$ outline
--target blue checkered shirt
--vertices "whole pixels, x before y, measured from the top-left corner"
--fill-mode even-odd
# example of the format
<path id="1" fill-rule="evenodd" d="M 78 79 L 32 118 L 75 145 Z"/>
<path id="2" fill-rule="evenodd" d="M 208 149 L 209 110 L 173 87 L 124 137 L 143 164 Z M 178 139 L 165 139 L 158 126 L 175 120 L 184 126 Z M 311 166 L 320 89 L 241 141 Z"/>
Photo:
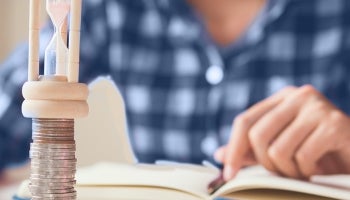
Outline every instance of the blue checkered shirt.
<path id="1" fill-rule="evenodd" d="M 215 149 L 228 141 L 234 117 L 255 103 L 271 95 L 287 85 L 295 85 L 312 84 L 341 109 L 350 114 L 350 51 L 350 0 L 270 0 L 254 21 L 239 39 L 231 45 L 220 47 L 213 42 L 206 31 L 200 18 L 184 0 L 84 0 L 81 42 L 81 81 L 88 82 L 100 75 L 110 75 L 119 87 L 125 100 L 130 134 L 133 147 L 140 161 L 151 162 L 161 159 L 198 163 L 205 159 L 210 160 Z M 21 45 L 0 68 L 0 166 L 21 162 L 27 159 L 31 133 L 31 120 L 23 118 L 20 109 L 22 100 L 20 87 L 26 79 L 27 55 L 28 45 Z M 40 51 L 43 59 L 45 47 L 52 35 L 52 26 L 48 25 L 42 30 Z"/>

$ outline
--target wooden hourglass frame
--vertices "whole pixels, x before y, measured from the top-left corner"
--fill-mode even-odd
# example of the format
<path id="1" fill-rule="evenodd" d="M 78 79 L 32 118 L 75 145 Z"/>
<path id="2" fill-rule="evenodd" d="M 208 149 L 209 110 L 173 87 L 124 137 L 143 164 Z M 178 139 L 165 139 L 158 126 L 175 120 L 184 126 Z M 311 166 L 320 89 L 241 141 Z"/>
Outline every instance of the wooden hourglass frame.
<path id="1" fill-rule="evenodd" d="M 87 103 L 88 89 L 86 85 L 78 82 L 79 74 L 80 31 L 82 0 L 46 0 L 46 7 L 49 15 L 56 28 L 55 33 L 49 45 L 54 45 L 53 49 L 48 46 L 46 53 L 51 50 L 56 54 L 50 57 L 45 54 L 45 59 L 49 58 L 54 60 L 54 62 L 44 62 L 54 66 L 53 69 L 45 69 L 46 73 L 39 75 L 39 48 L 40 26 L 40 18 L 39 13 L 43 0 L 30 0 L 29 45 L 28 74 L 28 81 L 23 85 L 22 92 L 25 99 L 22 105 L 22 112 L 25 117 L 32 118 L 59 118 L 72 119 L 88 115 L 88 107 Z M 69 45 L 67 49 L 67 24 L 68 14 L 70 19 L 69 34 Z"/>

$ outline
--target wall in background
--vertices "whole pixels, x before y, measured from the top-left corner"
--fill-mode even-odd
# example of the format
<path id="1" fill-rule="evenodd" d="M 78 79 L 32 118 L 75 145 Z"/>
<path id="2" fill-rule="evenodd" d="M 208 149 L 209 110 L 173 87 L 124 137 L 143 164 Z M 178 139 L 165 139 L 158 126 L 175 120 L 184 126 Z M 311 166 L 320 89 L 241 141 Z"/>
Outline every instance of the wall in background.
<path id="1" fill-rule="evenodd" d="M 1 0 L 0 13 L 0 62 L 1 64 L 4 60 L 14 49 L 20 42 L 26 42 L 28 39 L 28 30 L 29 8 L 29 0 Z M 41 16 L 43 22 L 46 19 L 45 6 L 44 7 L 45 0 L 42 0 L 43 5 L 41 11 L 42 13 Z"/>

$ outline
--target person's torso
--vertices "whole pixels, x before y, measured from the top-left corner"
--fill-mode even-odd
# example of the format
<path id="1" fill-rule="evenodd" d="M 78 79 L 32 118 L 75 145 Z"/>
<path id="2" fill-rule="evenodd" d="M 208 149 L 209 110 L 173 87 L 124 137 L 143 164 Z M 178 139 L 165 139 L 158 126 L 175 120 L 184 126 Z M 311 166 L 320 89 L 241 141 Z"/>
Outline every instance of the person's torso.
<path id="1" fill-rule="evenodd" d="M 348 67 L 349 61 L 347 57 L 349 42 L 350 9 L 347 1 L 316 0 L 312 1 L 299 0 L 289 1 L 281 12 L 272 10 L 266 19 L 266 23 L 262 29 L 251 32 L 257 39 L 252 43 L 224 48 L 219 48 L 208 38 L 202 25 L 187 6 L 164 0 L 126 1 L 107 0 L 87 8 L 91 17 L 86 19 L 84 28 L 90 37 L 82 32 L 82 41 L 93 38 L 99 48 L 98 66 L 101 73 L 109 73 L 116 82 L 125 100 L 130 134 L 134 149 L 141 161 L 150 162 L 161 159 L 170 159 L 178 161 L 199 163 L 204 159 L 212 159 L 212 155 L 216 148 L 226 143 L 230 135 L 232 123 L 236 116 L 255 103 L 271 95 L 286 86 L 312 84 L 345 111 L 350 112 L 347 102 L 349 98 L 348 89 Z"/>

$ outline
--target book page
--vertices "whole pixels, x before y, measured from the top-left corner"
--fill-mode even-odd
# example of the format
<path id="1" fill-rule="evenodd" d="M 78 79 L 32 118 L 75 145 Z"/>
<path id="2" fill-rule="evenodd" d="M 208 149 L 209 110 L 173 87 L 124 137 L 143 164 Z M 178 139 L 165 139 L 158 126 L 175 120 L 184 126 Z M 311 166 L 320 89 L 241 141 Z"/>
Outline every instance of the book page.
<path id="1" fill-rule="evenodd" d="M 203 199 L 207 199 L 209 195 L 207 193 L 207 184 L 217 176 L 217 171 L 203 166 L 185 165 L 178 165 L 174 166 L 170 165 L 154 165 L 138 164 L 134 165 L 117 163 L 100 163 L 89 167 L 82 168 L 77 171 L 76 178 L 78 187 L 89 186 L 109 186 L 107 187 L 116 186 L 138 186 L 166 188 L 187 192 L 197 196 Z"/>
<path id="2" fill-rule="evenodd" d="M 325 197 L 318 196 L 301 193 L 282 190 L 254 189 L 250 190 L 245 190 L 234 192 L 233 194 L 225 196 L 225 198 L 243 200 L 294 200 L 333 200 L 333 197 L 332 199 Z"/>
<path id="3" fill-rule="evenodd" d="M 87 101 L 89 106 L 89 113 L 88 117 L 76 119 L 75 128 L 75 137 L 77 149 L 76 152 L 78 167 L 88 166 L 102 161 L 113 162 L 122 162 L 131 164 L 136 163 L 137 160 L 134 154 L 131 146 L 127 128 L 127 121 L 125 113 L 125 108 L 123 99 L 117 87 L 112 80 L 105 77 L 100 77 L 89 84 L 89 96 Z"/>
<path id="4" fill-rule="evenodd" d="M 241 170 L 235 179 L 231 180 L 218 190 L 213 196 L 228 195 L 236 191 L 255 189 L 283 190 L 299 192 L 304 193 L 338 199 L 350 199 L 350 190 L 342 189 L 334 187 L 329 187 L 322 185 L 310 182 L 293 179 L 286 178 L 274 175 L 266 170 L 260 166 L 256 166 Z M 342 175 L 342 177 L 350 182 L 350 175 Z M 334 185 L 337 179 L 332 179 Z M 317 177 L 320 179 L 320 176 Z"/>
<path id="5" fill-rule="evenodd" d="M 78 200 L 141 200 L 139 199 L 146 200 L 155 200 L 159 199 L 166 200 L 204 200 L 199 197 L 182 191 L 165 189 L 167 188 L 151 187 L 122 186 L 114 187 L 80 187 L 76 187 L 78 196 L 77 197 Z"/>

